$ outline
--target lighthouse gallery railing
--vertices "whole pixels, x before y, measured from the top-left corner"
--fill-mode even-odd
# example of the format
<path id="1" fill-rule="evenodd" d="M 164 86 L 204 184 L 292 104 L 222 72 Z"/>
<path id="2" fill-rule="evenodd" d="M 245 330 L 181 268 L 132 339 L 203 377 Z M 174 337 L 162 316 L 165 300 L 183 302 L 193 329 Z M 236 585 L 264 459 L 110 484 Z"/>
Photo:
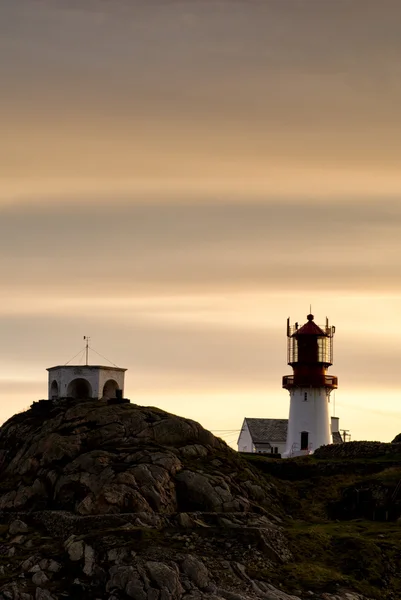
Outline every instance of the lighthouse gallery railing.
<path id="1" fill-rule="evenodd" d="M 297 386 L 300 387 L 310 387 L 310 381 L 309 377 L 304 383 L 299 377 L 295 383 L 294 379 L 294 375 L 287 375 L 283 377 L 283 387 L 285 388 Z M 338 377 L 330 375 L 325 374 L 321 376 L 321 381 L 317 381 L 316 384 L 334 389 L 338 387 Z"/>

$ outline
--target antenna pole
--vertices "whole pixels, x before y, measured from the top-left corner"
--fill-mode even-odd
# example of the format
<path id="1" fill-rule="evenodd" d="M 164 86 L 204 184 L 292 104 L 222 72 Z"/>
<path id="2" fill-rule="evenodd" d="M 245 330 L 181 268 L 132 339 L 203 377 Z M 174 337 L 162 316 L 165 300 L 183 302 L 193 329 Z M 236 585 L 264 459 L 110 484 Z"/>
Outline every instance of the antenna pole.
<path id="1" fill-rule="evenodd" d="M 86 366 L 88 366 L 89 348 L 89 343 L 90 337 L 86 336 L 85 335 L 83 339 L 86 340 L 86 344 L 85 348 L 86 354 Z"/>

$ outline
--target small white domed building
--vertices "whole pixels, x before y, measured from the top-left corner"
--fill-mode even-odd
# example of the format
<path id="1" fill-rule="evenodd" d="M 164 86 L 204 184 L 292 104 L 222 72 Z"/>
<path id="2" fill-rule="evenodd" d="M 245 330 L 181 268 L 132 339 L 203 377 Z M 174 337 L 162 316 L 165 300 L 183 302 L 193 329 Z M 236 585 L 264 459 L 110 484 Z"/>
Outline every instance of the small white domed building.
<path id="1" fill-rule="evenodd" d="M 90 365 L 80 366 L 57 366 L 46 369 L 49 373 L 48 382 L 48 396 L 50 400 L 56 400 L 62 398 L 84 399 L 91 398 L 99 399 L 104 398 L 122 398 L 124 393 L 124 381 L 126 369 L 122 368 L 114 367 Z"/>

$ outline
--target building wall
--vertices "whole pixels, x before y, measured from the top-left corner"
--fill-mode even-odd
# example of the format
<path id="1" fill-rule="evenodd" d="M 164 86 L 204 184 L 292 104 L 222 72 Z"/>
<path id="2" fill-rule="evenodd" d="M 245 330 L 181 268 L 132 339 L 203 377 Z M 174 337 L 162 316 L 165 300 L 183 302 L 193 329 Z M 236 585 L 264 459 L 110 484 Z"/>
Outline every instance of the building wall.
<path id="1" fill-rule="evenodd" d="M 315 388 L 306 387 L 304 388 L 295 388 L 290 391 L 290 411 L 285 455 L 289 456 L 295 452 L 301 452 L 301 432 L 308 432 L 308 442 L 309 450 L 313 452 L 320 446 L 332 443 L 329 410 L 329 394 L 325 387 Z"/>
<path id="2" fill-rule="evenodd" d="M 278 450 L 278 454 L 282 454 L 281 455 L 285 452 L 286 448 L 286 442 L 279 442 L 271 441 L 270 443 L 275 449 L 277 446 Z"/>
<path id="3" fill-rule="evenodd" d="M 280 455 L 284 453 L 286 448 L 286 442 L 278 442 L 273 440 L 269 440 L 264 444 L 256 444 L 254 450 L 255 453 L 261 453 L 270 455 L 271 454 L 280 454 Z"/>
<path id="4" fill-rule="evenodd" d="M 110 380 L 114 380 L 118 385 L 118 389 L 124 391 L 124 378 L 125 374 L 123 371 L 115 370 L 99 370 L 99 398 L 103 397 L 103 389 L 106 382 Z"/>
<path id="5" fill-rule="evenodd" d="M 338 433 L 339 431 L 339 417 L 336 417 L 332 416 L 331 419 L 331 433 Z"/>
<path id="6" fill-rule="evenodd" d="M 72 368 L 62 367 L 49 371 L 49 400 L 52 396 L 51 390 L 52 382 L 56 380 L 58 387 L 58 397 L 62 398 L 67 396 L 68 385 L 75 379 L 85 379 L 91 385 L 93 397 L 98 397 L 98 380 L 99 382 L 98 369 L 91 367 L 81 367 L 77 366 Z"/>
<path id="7" fill-rule="evenodd" d="M 118 388 L 124 390 L 124 378 L 125 374 L 124 370 L 104 368 L 97 366 L 75 366 L 71 367 L 63 366 L 49 370 L 48 391 L 48 398 L 52 399 L 52 382 L 56 381 L 58 388 L 58 398 L 68 397 L 68 390 L 70 383 L 76 379 L 83 379 L 90 384 L 92 391 L 91 397 L 100 399 L 103 395 L 103 387 L 107 380 L 114 380 L 118 384 Z"/>
<path id="8" fill-rule="evenodd" d="M 239 438 L 237 443 L 238 447 L 238 452 L 254 452 L 252 439 L 245 419 L 244 421 L 241 430 Z"/>

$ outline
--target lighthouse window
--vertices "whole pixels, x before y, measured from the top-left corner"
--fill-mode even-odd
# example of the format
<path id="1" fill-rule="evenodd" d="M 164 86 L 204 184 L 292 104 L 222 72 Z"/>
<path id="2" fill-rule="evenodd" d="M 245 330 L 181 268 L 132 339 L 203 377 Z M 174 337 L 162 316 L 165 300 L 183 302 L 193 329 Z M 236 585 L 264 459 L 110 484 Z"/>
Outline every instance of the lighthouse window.
<path id="1" fill-rule="evenodd" d="M 308 395 L 306 391 L 304 394 L 304 401 L 306 402 L 308 399 Z"/>

